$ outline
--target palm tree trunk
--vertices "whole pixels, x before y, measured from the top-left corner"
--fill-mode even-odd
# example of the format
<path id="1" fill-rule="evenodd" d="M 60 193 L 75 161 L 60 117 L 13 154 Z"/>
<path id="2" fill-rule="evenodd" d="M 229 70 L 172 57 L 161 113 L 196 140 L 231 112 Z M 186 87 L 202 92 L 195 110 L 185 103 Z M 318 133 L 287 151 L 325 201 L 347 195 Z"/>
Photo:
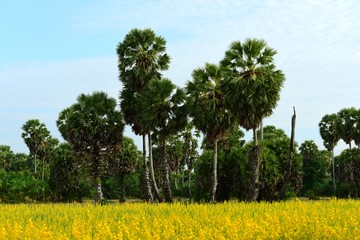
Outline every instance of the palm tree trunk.
<path id="1" fill-rule="evenodd" d="M 95 203 L 100 203 L 100 205 L 103 201 L 103 195 L 101 181 L 100 177 L 98 178 L 96 178 L 95 181 L 94 188 L 95 186 L 96 194 L 95 199 Z"/>
<path id="2" fill-rule="evenodd" d="M 188 197 L 191 203 L 192 196 L 191 187 L 191 173 L 192 169 L 190 167 L 188 170 L 188 180 L 187 178 L 188 182 L 188 187 L 187 185 L 188 191 Z"/>
<path id="3" fill-rule="evenodd" d="M 149 174 L 146 157 L 146 134 L 144 131 L 143 136 L 143 189 L 145 196 L 146 201 L 151 202 L 153 202 L 153 196 L 152 194 L 150 181 Z"/>
<path id="4" fill-rule="evenodd" d="M 37 172 L 37 161 L 36 160 L 37 150 L 34 155 L 34 173 L 36 176 Z"/>
<path id="5" fill-rule="evenodd" d="M 169 166 L 167 158 L 166 145 L 166 141 L 164 138 L 163 143 L 163 159 L 162 163 L 163 167 L 163 188 L 164 192 L 165 202 L 171 203 L 173 202 L 169 176 Z"/>
<path id="6" fill-rule="evenodd" d="M 178 176 L 177 178 L 178 173 L 176 172 L 175 171 L 175 176 L 174 181 L 175 189 L 178 190 Z"/>
<path id="7" fill-rule="evenodd" d="M 334 192 L 334 196 L 336 196 L 336 184 L 335 173 L 335 169 L 334 154 L 334 148 L 331 149 L 332 170 L 333 186 Z"/>
<path id="8" fill-rule="evenodd" d="M 148 137 L 148 146 L 149 152 L 150 168 L 151 178 L 152 180 L 152 184 L 156 199 L 159 201 L 157 202 L 161 202 L 163 201 L 160 195 L 156 180 L 155 176 L 153 160 L 152 151 L 152 140 L 150 131 L 149 130 Z"/>
<path id="9" fill-rule="evenodd" d="M 42 161 L 42 182 L 44 182 L 44 173 L 45 163 L 45 159 L 43 156 Z"/>
<path id="10" fill-rule="evenodd" d="M 210 202 L 215 202 L 216 199 L 215 199 L 217 187 L 218 182 L 217 175 L 217 154 L 218 156 L 217 148 L 217 144 L 218 140 L 216 139 L 214 142 L 214 147 L 213 164 L 213 181 L 211 193 L 210 200 Z"/>
<path id="11" fill-rule="evenodd" d="M 250 201 L 256 201 L 258 197 L 259 191 L 259 172 L 260 166 L 261 150 L 259 146 L 258 145 L 257 139 L 256 128 L 253 128 L 253 135 L 254 145 L 249 151 L 251 163 L 252 177 L 251 175 L 249 194 Z"/>
<path id="12" fill-rule="evenodd" d="M 124 202 L 126 201 L 125 196 L 125 185 L 124 180 L 125 176 L 126 175 L 122 174 L 119 176 L 120 188 L 121 188 L 120 191 L 120 202 Z"/>
<path id="13" fill-rule="evenodd" d="M 95 150 L 93 153 L 92 172 L 93 186 L 95 190 L 95 194 L 94 198 L 95 204 L 100 203 L 100 205 L 103 201 L 103 195 L 102 190 L 101 179 L 100 160 L 99 151 Z"/>

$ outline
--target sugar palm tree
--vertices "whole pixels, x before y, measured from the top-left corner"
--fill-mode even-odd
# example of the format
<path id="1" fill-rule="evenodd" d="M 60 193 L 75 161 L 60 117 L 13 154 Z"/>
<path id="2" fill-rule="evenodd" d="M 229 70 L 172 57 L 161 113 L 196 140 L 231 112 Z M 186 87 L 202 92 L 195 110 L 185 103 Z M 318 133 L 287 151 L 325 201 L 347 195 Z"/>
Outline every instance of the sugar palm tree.
<path id="1" fill-rule="evenodd" d="M 325 146 L 327 150 L 331 152 L 332 172 L 334 195 L 336 192 L 335 171 L 334 154 L 334 149 L 340 138 L 339 134 L 337 130 L 338 116 L 337 114 L 326 114 L 321 120 L 319 124 L 321 138 L 324 140 L 324 146 Z"/>
<path id="2" fill-rule="evenodd" d="M 210 197 L 210 201 L 214 202 L 216 193 L 218 180 L 217 179 L 217 147 L 218 141 L 222 139 L 230 128 L 234 125 L 234 120 L 233 116 L 225 107 L 224 96 L 220 88 L 220 85 L 223 80 L 223 75 L 218 65 L 206 63 L 204 68 L 195 69 L 192 74 L 193 80 L 188 82 L 186 88 L 188 99 L 188 110 L 194 126 L 204 134 L 206 139 L 213 147 L 213 166 L 212 187 Z"/>
<path id="3" fill-rule="evenodd" d="M 250 184 L 250 200 L 254 201 L 257 199 L 259 188 L 259 172 L 261 152 L 257 138 L 256 130 L 264 117 L 271 115 L 274 108 L 275 108 L 280 97 L 280 93 L 285 77 L 281 70 L 276 70 L 274 63 L 274 57 L 277 52 L 273 49 L 267 46 L 266 42 L 261 39 L 246 39 L 245 42 L 236 41 L 232 43 L 224 58 L 221 62 L 225 77 L 222 86 L 222 90 L 225 96 L 226 107 L 237 117 L 239 124 L 247 130 L 253 130 L 253 147 L 250 152 L 250 156 L 252 160 L 252 178 Z"/>
<path id="4" fill-rule="evenodd" d="M 52 138 L 46 126 L 37 119 L 31 119 L 26 122 L 22 127 L 23 130 L 22 137 L 24 140 L 30 151 L 30 154 L 34 156 L 34 174 L 37 174 L 37 156 L 41 160 L 42 164 L 42 181 L 44 181 L 45 160 L 51 151 L 58 143 L 57 139 Z"/>
<path id="5" fill-rule="evenodd" d="M 153 201 L 146 156 L 146 134 L 148 130 L 142 127 L 137 121 L 138 115 L 137 106 L 135 106 L 135 101 L 137 94 L 141 93 L 150 80 L 155 79 L 159 79 L 161 76 L 161 71 L 167 70 L 170 62 L 170 58 L 166 53 L 166 40 L 162 37 L 158 36 L 150 29 L 132 29 L 125 37 L 123 41 L 118 44 L 117 49 L 119 74 L 119 78 L 124 86 L 120 96 L 122 108 L 124 112 L 125 122 L 131 126 L 135 134 L 142 135 L 143 139 L 143 171 L 145 196 L 148 201 Z"/>
<path id="6" fill-rule="evenodd" d="M 164 78 L 162 79 L 154 79 L 148 83 L 143 92 L 139 94 L 138 98 L 139 114 L 139 121 L 145 128 L 155 132 L 159 139 L 162 150 L 162 157 L 161 162 L 163 177 L 163 190 L 166 203 L 167 202 L 172 202 L 172 193 L 170 185 L 169 172 L 169 165 L 166 147 L 167 143 L 167 139 L 171 134 L 175 134 L 181 129 L 185 127 L 186 123 L 185 98 L 185 94 L 183 90 L 175 86 L 169 79 Z"/>
<path id="7" fill-rule="evenodd" d="M 68 141 L 72 146 L 72 151 L 77 159 L 85 166 L 89 166 L 94 188 L 96 189 L 95 202 L 102 202 L 103 198 L 101 179 L 103 171 L 104 161 L 110 158 L 115 148 L 117 149 L 122 140 L 124 127 L 122 113 L 115 108 L 117 104 L 115 99 L 108 97 L 106 93 L 102 92 L 96 92 L 90 95 L 81 94 L 77 99 L 76 103 L 65 109 L 61 112 L 57 121 L 57 125 L 60 132 L 64 139 Z"/>
<path id="8" fill-rule="evenodd" d="M 346 108 L 342 109 L 337 113 L 338 117 L 337 124 L 337 131 L 340 137 L 345 143 L 349 145 L 349 150 L 352 147 L 351 142 L 353 141 L 356 134 L 357 124 L 357 109 L 353 107 L 349 108 Z"/>

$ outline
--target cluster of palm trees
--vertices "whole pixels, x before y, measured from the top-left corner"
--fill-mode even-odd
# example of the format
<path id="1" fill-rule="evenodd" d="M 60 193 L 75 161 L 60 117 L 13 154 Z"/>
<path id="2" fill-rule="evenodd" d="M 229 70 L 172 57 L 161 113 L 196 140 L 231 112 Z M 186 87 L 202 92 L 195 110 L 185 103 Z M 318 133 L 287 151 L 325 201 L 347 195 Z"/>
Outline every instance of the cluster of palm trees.
<path id="1" fill-rule="evenodd" d="M 324 142 L 324 145 L 329 152 L 331 152 L 332 160 L 332 168 L 333 184 L 334 192 L 336 192 L 335 169 L 334 153 L 334 149 L 340 139 L 341 139 L 348 145 L 350 150 L 352 149 L 352 143 L 353 141 L 358 148 L 360 147 L 360 110 L 353 107 L 341 109 L 338 113 L 328 114 L 324 115 L 321 120 L 319 124 L 320 134 Z"/>
<path id="2" fill-rule="evenodd" d="M 214 148 L 213 165 L 213 182 L 211 192 L 210 201 L 215 201 L 215 196 L 217 185 L 217 143 L 231 131 L 239 126 L 253 131 L 254 141 L 250 153 L 252 164 L 252 169 L 250 200 L 254 201 L 258 198 L 259 186 L 259 171 L 261 150 L 258 144 L 256 131 L 264 117 L 271 115 L 278 102 L 285 77 L 281 70 L 276 69 L 274 62 L 275 50 L 267 46 L 266 41 L 259 39 L 247 39 L 242 43 L 238 41 L 232 43 L 219 64 L 206 63 L 204 67 L 195 69 L 192 75 L 193 81 L 189 81 L 184 89 L 178 88 L 168 79 L 162 77 L 162 71 L 169 69 L 170 59 L 166 52 L 166 40 L 162 37 L 158 36 L 150 29 L 132 29 L 117 46 L 119 78 L 123 85 L 120 95 L 121 108 L 126 124 L 130 125 L 135 133 L 143 136 L 143 190 L 148 201 L 154 201 L 153 191 L 158 201 L 163 201 L 158 189 L 155 177 L 152 156 L 152 138 L 156 137 L 156 144 L 163 149 L 161 158 L 163 189 L 165 202 L 172 202 L 172 195 L 169 178 L 169 164 L 167 158 L 166 147 L 168 137 L 184 129 L 188 121 L 192 121 L 193 125 L 204 134 L 205 139 Z M 146 136 L 148 136 L 149 166 L 146 155 Z"/>

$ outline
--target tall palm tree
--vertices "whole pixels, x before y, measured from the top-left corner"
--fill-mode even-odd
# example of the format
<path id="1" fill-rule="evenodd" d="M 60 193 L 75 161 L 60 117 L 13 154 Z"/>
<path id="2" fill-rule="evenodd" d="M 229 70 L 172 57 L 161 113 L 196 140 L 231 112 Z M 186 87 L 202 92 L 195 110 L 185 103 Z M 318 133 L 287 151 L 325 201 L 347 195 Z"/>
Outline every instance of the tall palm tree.
<path id="1" fill-rule="evenodd" d="M 60 132 L 64 139 L 68 141 L 72 146 L 72 151 L 77 159 L 85 166 L 89 166 L 94 188 L 97 194 L 94 196 L 95 202 L 102 202 L 103 198 L 101 179 L 103 171 L 104 161 L 110 158 L 115 148 L 116 150 L 122 141 L 124 126 L 122 113 L 115 108 L 117 104 L 115 99 L 108 97 L 106 93 L 102 92 L 95 92 L 90 95 L 81 94 L 77 99 L 77 102 L 61 112 L 57 121 L 57 125 Z"/>
<path id="2" fill-rule="evenodd" d="M 217 147 L 218 141 L 222 139 L 230 128 L 235 125 L 233 116 L 225 107 L 224 96 L 220 88 L 220 85 L 223 80 L 223 76 L 219 66 L 218 65 L 206 63 L 204 68 L 195 69 L 192 74 L 193 80 L 187 83 L 186 90 L 189 98 L 188 102 L 189 106 L 188 105 L 189 114 L 195 127 L 201 131 L 205 136 L 207 140 L 213 147 L 214 154 L 213 157 L 213 182 L 210 197 L 210 201 L 214 202 L 218 183 L 217 174 Z"/>
<path id="3" fill-rule="evenodd" d="M 145 196 L 148 201 L 152 201 L 153 199 L 151 188 L 146 156 L 146 134 L 148 130 L 142 127 L 137 121 L 138 109 L 135 102 L 136 96 L 143 91 L 144 87 L 153 79 L 160 79 L 161 75 L 161 71 L 167 70 L 170 63 L 170 58 L 166 53 L 166 40 L 162 37 L 157 35 L 150 29 L 132 29 L 125 37 L 123 41 L 118 44 L 117 49 L 119 74 L 119 78 L 124 86 L 120 96 L 122 108 L 124 112 L 125 122 L 131 126 L 135 134 L 142 135 L 143 139 L 143 171 Z"/>
<path id="4" fill-rule="evenodd" d="M 169 79 L 164 78 L 162 79 L 153 79 L 145 88 L 143 92 L 139 94 L 138 100 L 139 112 L 139 122 L 147 129 L 154 131 L 158 136 L 162 150 L 162 161 L 161 161 L 163 177 L 163 188 L 165 200 L 167 202 L 172 202 L 172 193 L 170 185 L 169 170 L 169 165 L 166 148 L 167 142 L 167 138 L 172 134 L 174 134 L 186 126 L 185 95 L 184 91 L 181 89 L 176 87 Z"/>
<path id="5" fill-rule="evenodd" d="M 327 150 L 331 152 L 332 172 L 334 195 L 336 192 L 335 169 L 334 156 L 334 149 L 337 143 L 340 139 L 340 137 L 336 127 L 339 120 L 338 119 L 338 115 L 336 114 L 329 114 L 331 115 L 326 114 L 321 120 L 319 124 L 320 134 L 321 136 L 324 141 L 324 146 L 325 146 Z"/>
<path id="6" fill-rule="evenodd" d="M 264 117 L 271 115 L 274 108 L 275 108 L 280 97 L 280 93 L 285 77 L 281 70 L 276 70 L 274 63 L 274 57 L 277 52 L 273 49 L 267 46 L 266 42 L 261 39 L 246 39 L 245 42 L 236 41 L 232 43 L 224 58 L 221 62 L 224 72 L 225 77 L 222 86 L 222 90 L 225 96 L 226 105 L 230 110 L 238 118 L 239 124 L 247 130 L 253 130 L 253 135 L 254 145 L 250 152 L 250 156 L 252 160 L 252 178 L 250 184 L 250 200 L 254 201 L 258 198 L 259 184 L 259 171 L 261 154 L 261 150 L 258 144 L 256 130 Z"/>

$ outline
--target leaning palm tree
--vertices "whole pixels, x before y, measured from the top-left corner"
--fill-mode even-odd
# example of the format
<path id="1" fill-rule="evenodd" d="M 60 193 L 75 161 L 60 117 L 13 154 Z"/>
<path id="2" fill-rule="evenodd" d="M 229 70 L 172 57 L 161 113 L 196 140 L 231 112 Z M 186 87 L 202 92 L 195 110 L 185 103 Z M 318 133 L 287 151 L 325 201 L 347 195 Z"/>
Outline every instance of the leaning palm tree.
<path id="1" fill-rule="evenodd" d="M 218 141 L 222 139 L 230 128 L 235 125 L 233 116 L 225 107 L 224 96 L 220 88 L 220 85 L 223 80 L 223 75 L 218 65 L 206 63 L 204 68 L 195 69 L 192 74 L 193 80 L 187 83 L 186 90 L 189 98 L 188 103 L 188 108 L 189 114 L 195 127 L 201 131 L 205 136 L 207 142 L 213 146 L 214 155 L 213 156 L 213 167 L 212 186 L 210 196 L 210 201 L 214 203 L 217 186 L 217 147 Z"/>
<path id="2" fill-rule="evenodd" d="M 226 107 L 237 117 L 239 124 L 247 130 L 253 130 L 253 146 L 249 153 L 252 160 L 252 178 L 250 184 L 250 200 L 254 201 L 257 199 L 259 190 L 259 170 L 260 166 L 261 150 L 258 144 L 256 130 L 264 117 L 271 115 L 274 108 L 275 108 L 280 97 L 280 93 L 285 77 L 283 73 L 275 68 L 274 61 L 274 57 L 277 52 L 273 49 L 267 46 L 266 41 L 259 39 L 246 39 L 244 43 L 237 41 L 232 43 L 224 58 L 221 62 L 224 72 L 225 77 L 222 86 L 222 90 L 225 96 Z"/>
<path id="3" fill-rule="evenodd" d="M 145 192 L 145 196 L 148 201 L 153 201 L 146 156 L 146 137 L 147 129 L 143 128 L 138 122 L 138 113 L 135 103 L 136 96 L 141 93 L 150 80 L 155 78 L 158 79 L 162 76 L 160 72 L 168 69 L 170 61 L 170 57 L 166 53 L 166 41 L 163 37 L 158 36 L 150 29 L 132 29 L 125 37 L 123 41 L 118 44 L 117 49 L 119 74 L 119 78 L 124 86 L 120 96 L 122 109 L 124 114 L 125 122 L 131 126 L 136 135 L 142 135 L 143 139 L 143 170 L 144 184 L 143 188 Z"/>
<path id="4" fill-rule="evenodd" d="M 163 186 L 164 197 L 166 202 L 172 202 L 172 193 L 170 185 L 169 171 L 169 164 L 166 147 L 168 138 L 171 134 L 175 134 L 186 126 L 185 94 L 183 90 L 175 86 L 169 79 L 164 78 L 162 79 L 154 79 L 147 85 L 142 93 L 138 95 L 139 117 L 139 122 L 148 129 L 154 131 L 158 137 L 162 150 L 161 159 Z"/>

